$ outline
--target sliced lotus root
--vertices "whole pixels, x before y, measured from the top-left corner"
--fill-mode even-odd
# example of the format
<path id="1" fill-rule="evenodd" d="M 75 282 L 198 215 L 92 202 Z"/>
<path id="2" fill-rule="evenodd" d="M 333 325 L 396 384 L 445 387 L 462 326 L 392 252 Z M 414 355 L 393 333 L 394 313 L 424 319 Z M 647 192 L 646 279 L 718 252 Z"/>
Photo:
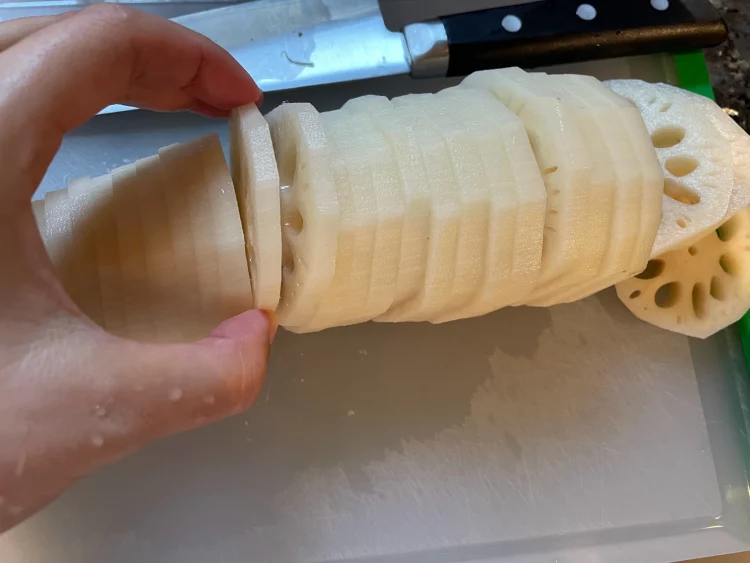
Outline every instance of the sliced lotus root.
<path id="1" fill-rule="evenodd" d="M 280 298 L 282 255 L 280 212 L 280 180 L 269 127 L 255 104 L 249 104 L 232 111 L 230 122 L 232 175 L 239 204 L 239 210 L 244 230 L 246 251 L 251 277 L 255 308 L 272 311 L 276 309 Z"/>
<path id="2" fill-rule="evenodd" d="M 660 88 L 669 93 L 686 97 L 701 108 L 701 113 L 707 117 L 725 139 L 730 143 L 734 172 L 734 185 L 727 214 L 727 219 L 750 204 L 750 137 L 725 111 L 709 98 L 666 84 L 658 84 Z"/>
<path id="3" fill-rule="evenodd" d="M 734 185 L 727 214 L 727 218 L 746 206 L 750 205 L 750 137 L 725 111 L 709 98 L 666 84 L 650 84 L 637 80 L 617 80 L 607 84 L 616 85 L 621 82 L 623 87 L 627 87 L 628 83 L 637 83 L 633 86 L 645 85 L 651 87 L 655 86 L 663 91 L 664 95 L 685 97 L 700 106 L 702 114 L 709 119 L 723 137 L 730 143 L 734 172 Z"/>
<path id="4" fill-rule="evenodd" d="M 603 152 L 602 144 L 593 140 L 585 132 L 579 119 L 576 104 L 562 99 L 557 91 L 534 76 L 518 68 L 474 72 L 461 83 L 462 87 L 478 88 L 490 91 L 523 121 L 546 188 L 547 196 L 547 212 L 545 218 L 541 271 L 534 288 L 519 304 L 528 304 L 538 298 L 547 296 L 569 286 L 587 282 L 596 276 L 609 239 L 609 233 L 606 227 L 613 211 L 614 176 L 606 173 L 606 167 L 596 166 L 597 155 Z"/>
<path id="5" fill-rule="evenodd" d="M 672 251 L 650 261 L 646 269 L 639 275 L 616 285 L 618 297 L 636 317 L 658 327 L 698 338 L 705 338 L 741 319 L 750 306 L 750 208 L 744 208 L 716 230 L 712 230 L 703 238 L 686 248 Z"/>
<path id="6" fill-rule="evenodd" d="M 339 204 L 331 161 L 330 148 L 318 113 L 312 105 L 304 103 L 285 103 L 273 110 L 267 116 L 281 183 L 280 200 L 282 251 L 282 278 L 281 297 L 277 311 L 280 323 L 286 327 L 303 327 L 313 318 L 332 280 L 336 266 L 337 241 L 340 221 Z"/>
<path id="7" fill-rule="evenodd" d="M 730 144 L 706 116 L 702 104 L 688 97 L 661 86 L 633 80 L 617 80 L 606 83 L 611 89 L 637 106 L 650 134 L 665 175 L 662 218 L 651 256 L 657 256 L 671 250 L 685 247 L 707 234 L 725 219 L 734 185 L 734 176 Z"/>

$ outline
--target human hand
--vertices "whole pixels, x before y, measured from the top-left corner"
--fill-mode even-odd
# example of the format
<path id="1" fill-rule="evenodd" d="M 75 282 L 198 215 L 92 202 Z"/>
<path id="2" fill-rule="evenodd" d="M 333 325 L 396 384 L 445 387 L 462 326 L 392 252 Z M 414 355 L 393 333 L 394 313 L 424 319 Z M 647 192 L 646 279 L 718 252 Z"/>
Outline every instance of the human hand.
<path id="1" fill-rule="evenodd" d="M 237 62 L 210 40 L 171 22 L 114 4 L 100 4 L 73 15 L 11 21 L 0 25 L 0 218 L 0 532 L 19 522 L 50 502 L 78 479 L 156 439 L 209 423 L 249 407 L 262 386 L 269 349 L 277 325 L 271 316 L 252 310 L 221 323 L 208 338 L 192 344 L 158 345 L 132 342 L 109 335 L 83 315 L 64 291 L 47 256 L 33 218 L 30 200 L 60 145 L 63 135 L 114 102 L 161 110 L 189 110 L 212 116 L 226 116 L 231 108 L 261 99 L 262 93 Z"/>

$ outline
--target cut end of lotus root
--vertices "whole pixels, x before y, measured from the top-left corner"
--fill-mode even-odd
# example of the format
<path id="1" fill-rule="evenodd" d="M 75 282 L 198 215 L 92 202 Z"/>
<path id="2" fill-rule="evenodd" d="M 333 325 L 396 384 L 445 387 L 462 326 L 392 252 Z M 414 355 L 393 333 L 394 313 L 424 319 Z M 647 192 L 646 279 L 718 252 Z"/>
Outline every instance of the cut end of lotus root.
<path id="1" fill-rule="evenodd" d="M 739 320 L 750 307 L 750 211 L 745 208 L 717 229 L 686 248 L 670 252 L 651 260 L 645 270 L 633 278 L 617 284 L 616 288 L 619 299 L 638 318 L 661 328 L 698 338 L 706 338 Z"/>
<path id="2" fill-rule="evenodd" d="M 664 172 L 664 192 L 661 224 L 652 251 L 652 256 L 658 256 L 668 251 L 688 246 L 710 232 L 725 220 L 734 188 L 734 177 L 731 145 L 705 114 L 703 103 L 685 95 L 680 90 L 634 80 L 616 80 L 606 83 L 613 91 L 632 102 L 639 110 L 648 130 Z"/>

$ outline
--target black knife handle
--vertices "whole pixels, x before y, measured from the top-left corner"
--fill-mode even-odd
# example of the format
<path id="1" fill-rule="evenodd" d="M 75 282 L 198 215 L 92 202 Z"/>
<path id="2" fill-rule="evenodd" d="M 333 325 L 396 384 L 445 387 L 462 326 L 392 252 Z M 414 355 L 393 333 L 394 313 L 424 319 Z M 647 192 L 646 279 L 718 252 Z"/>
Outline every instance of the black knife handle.
<path id="1" fill-rule="evenodd" d="M 504 7 L 443 17 L 441 21 L 445 28 L 449 49 L 448 76 L 463 76 L 475 71 L 510 66 L 532 67 L 606 58 L 648 54 L 658 52 L 680 52 L 715 46 L 726 40 L 727 29 L 718 12 L 707 0 L 667 0 L 668 7 L 662 11 L 654 8 L 650 0 L 544 0 L 539 2 Z M 576 14 L 582 3 L 592 6 L 596 12 L 594 19 L 586 20 Z M 508 31 L 509 23 L 518 23 L 517 17 L 522 25 L 517 31 Z M 584 14 L 590 17 L 592 11 L 586 8 Z"/>

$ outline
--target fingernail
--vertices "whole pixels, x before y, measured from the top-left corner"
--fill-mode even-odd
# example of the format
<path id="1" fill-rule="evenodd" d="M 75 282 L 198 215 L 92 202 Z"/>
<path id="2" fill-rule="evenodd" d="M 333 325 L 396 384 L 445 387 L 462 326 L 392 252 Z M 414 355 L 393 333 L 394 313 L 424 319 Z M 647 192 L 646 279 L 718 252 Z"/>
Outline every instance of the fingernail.
<path id="1" fill-rule="evenodd" d="M 264 311 L 266 310 L 260 312 L 268 319 L 269 325 L 269 341 L 273 344 L 278 328 L 278 319 L 275 313 L 271 311 Z"/>

